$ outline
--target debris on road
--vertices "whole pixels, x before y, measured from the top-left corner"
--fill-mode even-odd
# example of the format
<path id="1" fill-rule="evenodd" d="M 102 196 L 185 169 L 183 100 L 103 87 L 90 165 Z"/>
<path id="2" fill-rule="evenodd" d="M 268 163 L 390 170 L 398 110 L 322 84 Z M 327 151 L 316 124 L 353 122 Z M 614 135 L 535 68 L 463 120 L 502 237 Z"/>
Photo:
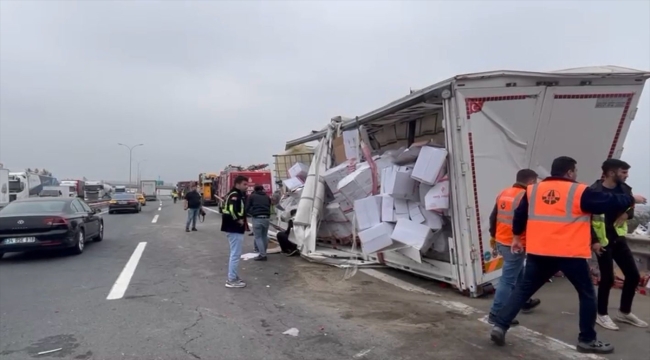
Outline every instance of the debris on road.
<path id="1" fill-rule="evenodd" d="M 250 253 L 242 254 L 241 257 L 242 260 L 249 260 L 254 258 L 258 256 L 260 254 L 252 252 L 254 253 Z"/>
<path id="2" fill-rule="evenodd" d="M 37 355 L 43 355 L 52 353 L 57 352 L 62 350 L 64 348 L 59 348 L 55 349 L 44 351 L 37 353 Z"/>
<path id="3" fill-rule="evenodd" d="M 291 328 L 282 333 L 282 334 L 297 337 L 299 333 L 299 329 L 295 328 Z"/>

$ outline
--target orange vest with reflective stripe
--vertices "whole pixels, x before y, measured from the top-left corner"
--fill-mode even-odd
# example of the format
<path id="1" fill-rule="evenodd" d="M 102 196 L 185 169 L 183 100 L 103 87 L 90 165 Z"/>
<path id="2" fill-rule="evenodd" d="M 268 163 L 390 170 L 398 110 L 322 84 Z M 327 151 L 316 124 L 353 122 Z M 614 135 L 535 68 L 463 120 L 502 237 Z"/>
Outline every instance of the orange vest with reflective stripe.
<path id="1" fill-rule="evenodd" d="M 527 187 L 527 198 L 529 203 L 527 229 L 527 253 L 536 255 L 575 258 L 591 258 L 591 214 L 582 211 L 580 205 L 581 196 L 588 186 L 570 181 L 554 180 L 548 180 Z"/>
<path id="2" fill-rule="evenodd" d="M 518 187 L 511 187 L 502 191 L 496 199 L 497 212 L 495 240 L 503 245 L 511 246 L 513 238 L 512 223 L 514 215 L 514 211 L 518 206 L 526 190 Z M 525 234 L 521 234 L 522 243 L 525 245 Z"/>

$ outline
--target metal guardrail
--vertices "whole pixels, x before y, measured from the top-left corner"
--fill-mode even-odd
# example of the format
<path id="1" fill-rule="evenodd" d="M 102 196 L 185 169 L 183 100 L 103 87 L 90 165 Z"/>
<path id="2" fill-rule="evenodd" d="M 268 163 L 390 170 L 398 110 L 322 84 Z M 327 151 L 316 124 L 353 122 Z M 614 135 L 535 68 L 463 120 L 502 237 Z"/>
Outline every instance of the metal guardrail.
<path id="1" fill-rule="evenodd" d="M 639 255 L 643 256 L 650 257 L 650 236 L 636 235 L 631 234 L 626 236 L 627 241 L 629 246 L 631 250 L 634 255 Z"/>

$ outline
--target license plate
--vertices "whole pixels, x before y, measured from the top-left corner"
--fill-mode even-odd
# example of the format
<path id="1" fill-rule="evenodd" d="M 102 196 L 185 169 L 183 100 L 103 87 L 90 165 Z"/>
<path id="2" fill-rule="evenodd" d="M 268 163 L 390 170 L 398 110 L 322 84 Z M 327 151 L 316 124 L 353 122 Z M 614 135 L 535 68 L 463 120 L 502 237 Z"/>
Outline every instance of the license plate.
<path id="1" fill-rule="evenodd" d="M 125 201 L 119 201 L 118 204 L 127 204 L 127 202 Z"/>
<path id="2" fill-rule="evenodd" d="M 5 245 L 14 244 L 32 243 L 36 242 L 36 238 L 34 237 L 24 237 L 20 238 L 9 238 L 4 240 L 3 242 Z"/>

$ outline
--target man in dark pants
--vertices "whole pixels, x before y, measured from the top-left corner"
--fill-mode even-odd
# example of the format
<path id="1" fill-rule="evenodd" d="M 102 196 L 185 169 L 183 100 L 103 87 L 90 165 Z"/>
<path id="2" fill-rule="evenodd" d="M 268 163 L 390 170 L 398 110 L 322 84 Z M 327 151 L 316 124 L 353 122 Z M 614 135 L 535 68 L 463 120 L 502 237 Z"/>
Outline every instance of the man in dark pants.
<path id="1" fill-rule="evenodd" d="M 604 354 L 614 352 L 614 347 L 610 344 L 598 341 L 595 329 L 596 311 L 596 296 L 587 259 L 591 258 L 591 214 L 603 214 L 611 208 L 617 211 L 624 211 L 635 203 L 635 198 L 626 194 L 608 194 L 594 191 L 583 184 L 577 183 L 577 161 L 565 156 L 554 159 L 551 170 L 551 176 L 537 184 L 529 186 L 514 213 L 513 222 L 513 242 L 511 248 L 513 252 L 524 251 L 520 237 L 522 233 L 526 232 L 527 262 L 523 280 L 517 283 L 514 291 L 505 305 L 494 319 L 495 324 L 490 333 L 491 340 L 500 346 L 505 345 L 505 335 L 512 321 L 517 315 L 528 299 L 542 287 L 552 275 L 561 270 L 578 292 L 580 305 L 579 316 L 579 334 L 577 348 L 578 352 Z"/>
<path id="2" fill-rule="evenodd" d="M 255 238 L 255 247 L 258 251 L 259 255 L 253 260 L 258 261 L 267 261 L 268 236 L 268 232 L 270 224 L 271 206 L 271 200 L 264 190 L 263 185 L 256 185 L 252 194 L 248 196 L 246 210 L 248 214 L 252 217 L 252 225 Z"/>
<path id="3" fill-rule="evenodd" d="M 632 207 L 623 212 L 608 211 L 601 215 L 593 215 L 592 220 L 592 247 L 597 256 L 600 273 L 600 280 L 598 288 L 598 315 L 596 321 L 598 325 L 610 330 L 618 330 L 619 326 L 608 316 L 608 309 L 610 290 L 614 283 L 614 273 L 613 262 L 615 261 L 625 277 L 621 295 L 619 311 L 615 318 L 618 321 L 644 328 L 649 326 L 646 322 L 640 319 L 631 312 L 633 299 L 640 279 L 640 275 L 631 251 L 624 236 L 628 233 L 627 221 L 635 215 Z M 608 159 L 602 165 L 603 177 L 590 187 L 595 191 L 616 194 L 625 194 L 632 195 L 632 188 L 625 183 L 630 167 L 628 163 L 618 159 Z"/>
<path id="4" fill-rule="evenodd" d="M 196 184 L 191 184 L 191 190 L 185 195 L 184 208 L 188 212 L 186 224 L 186 232 L 190 232 L 190 223 L 192 226 L 191 231 L 197 231 L 196 226 L 196 221 L 198 216 L 200 212 L 201 204 L 201 196 L 196 189 Z"/>

